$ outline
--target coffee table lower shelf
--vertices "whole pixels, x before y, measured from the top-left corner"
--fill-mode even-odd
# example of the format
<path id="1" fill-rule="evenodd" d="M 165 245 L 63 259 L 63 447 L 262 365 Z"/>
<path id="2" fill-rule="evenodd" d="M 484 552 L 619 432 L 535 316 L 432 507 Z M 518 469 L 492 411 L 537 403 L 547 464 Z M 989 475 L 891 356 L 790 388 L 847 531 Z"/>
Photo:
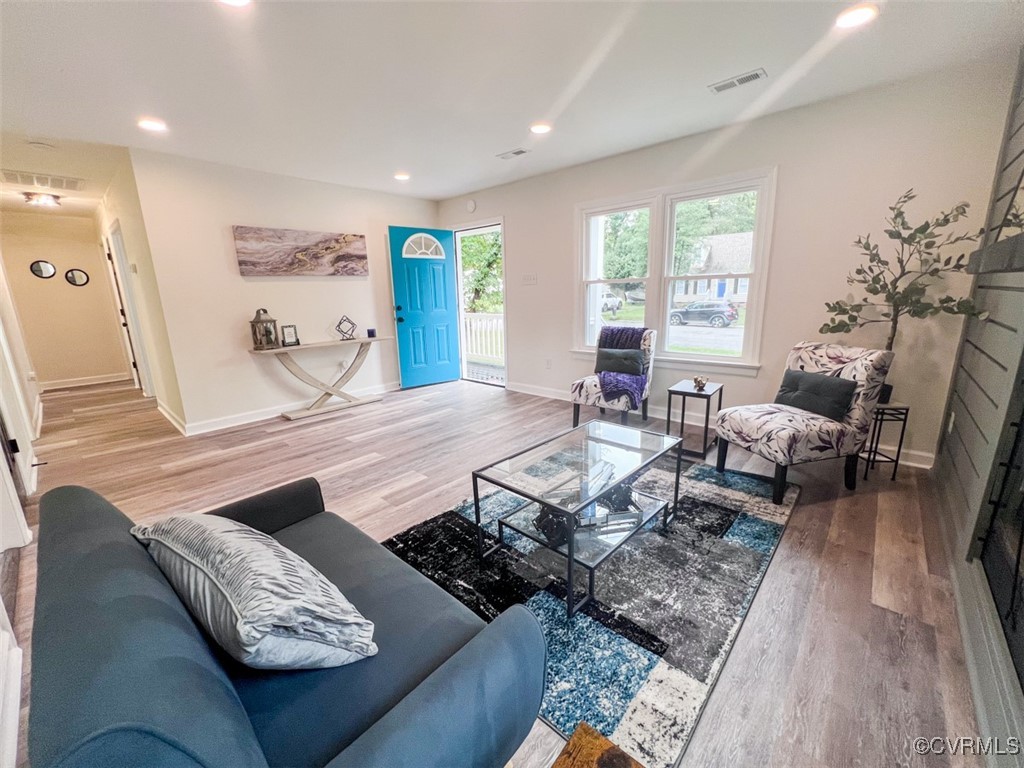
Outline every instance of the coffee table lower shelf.
<path id="1" fill-rule="evenodd" d="M 542 505 L 536 501 L 524 500 L 523 504 L 498 519 L 498 542 L 481 554 L 484 559 L 507 545 L 505 541 L 505 529 L 508 528 L 566 559 L 566 596 L 567 614 L 570 618 L 587 605 L 594 597 L 596 569 L 636 533 L 648 527 L 653 527 L 658 516 L 662 516 L 662 523 L 666 528 L 669 522 L 670 506 L 668 502 L 648 494 L 634 490 L 631 494 L 640 508 L 640 520 L 627 526 L 596 525 L 576 528 L 568 543 L 556 547 L 533 529 L 532 520 L 540 513 Z M 575 597 L 573 567 L 574 563 L 587 571 L 587 590 L 583 598 L 576 602 Z M 562 516 L 564 526 L 572 516 L 564 511 L 549 507 L 550 512 Z"/>

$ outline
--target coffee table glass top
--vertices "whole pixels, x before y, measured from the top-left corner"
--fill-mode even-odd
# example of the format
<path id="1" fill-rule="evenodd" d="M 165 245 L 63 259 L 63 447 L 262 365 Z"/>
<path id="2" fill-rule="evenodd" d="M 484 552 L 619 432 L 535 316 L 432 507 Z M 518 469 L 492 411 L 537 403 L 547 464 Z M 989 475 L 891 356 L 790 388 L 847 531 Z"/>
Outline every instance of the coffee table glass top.
<path id="1" fill-rule="evenodd" d="M 530 449 L 492 464 L 476 472 L 479 477 L 568 512 L 578 512 L 615 485 L 672 448 L 679 442 L 678 438 L 601 421 L 592 421 Z"/>

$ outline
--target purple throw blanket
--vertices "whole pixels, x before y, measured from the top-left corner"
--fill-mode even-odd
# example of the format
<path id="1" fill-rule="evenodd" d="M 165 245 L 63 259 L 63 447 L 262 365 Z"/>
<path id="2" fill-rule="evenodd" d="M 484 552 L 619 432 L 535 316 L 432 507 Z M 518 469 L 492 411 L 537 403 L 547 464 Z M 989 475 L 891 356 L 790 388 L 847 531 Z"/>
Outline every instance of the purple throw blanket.
<path id="1" fill-rule="evenodd" d="M 635 375 L 606 371 L 602 371 L 598 373 L 602 395 L 606 401 L 610 401 L 622 396 L 627 396 L 631 411 L 639 408 L 647 382 L 647 374 Z M 640 349 L 646 328 L 606 326 L 601 329 L 598 346 L 607 349 Z"/>

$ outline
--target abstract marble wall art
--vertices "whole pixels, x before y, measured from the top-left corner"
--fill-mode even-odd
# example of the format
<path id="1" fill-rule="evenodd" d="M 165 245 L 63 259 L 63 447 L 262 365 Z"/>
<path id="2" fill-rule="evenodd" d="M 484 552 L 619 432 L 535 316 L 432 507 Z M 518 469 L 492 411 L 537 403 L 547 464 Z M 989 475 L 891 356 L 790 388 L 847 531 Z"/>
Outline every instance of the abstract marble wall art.
<path id="1" fill-rule="evenodd" d="M 369 272 L 365 235 L 315 232 L 302 230 L 279 229 L 234 225 L 233 232 L 237 259 L 241 276 L 367 276 Z"/>

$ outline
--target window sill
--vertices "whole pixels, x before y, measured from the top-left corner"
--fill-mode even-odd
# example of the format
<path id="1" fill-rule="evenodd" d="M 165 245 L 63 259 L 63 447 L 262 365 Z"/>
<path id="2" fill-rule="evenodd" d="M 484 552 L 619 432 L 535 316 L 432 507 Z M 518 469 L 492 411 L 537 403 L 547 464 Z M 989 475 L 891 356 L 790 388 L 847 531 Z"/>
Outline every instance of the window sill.
<path id="1" fill-rule="evenodd" d="M 672 356 L 656 355 L 654 361 L 655 367 L 663 369 L 702 372 L 710 372 L 750 378 L 756 378 L 760 369 L 760 364 L 741 361 L 723 361 L 676 357 Z M 573 349 L 570 354 L 577 359 L 586 359 L 593 360 L 596 355 L 596 350 L 590 349 Z"/>

